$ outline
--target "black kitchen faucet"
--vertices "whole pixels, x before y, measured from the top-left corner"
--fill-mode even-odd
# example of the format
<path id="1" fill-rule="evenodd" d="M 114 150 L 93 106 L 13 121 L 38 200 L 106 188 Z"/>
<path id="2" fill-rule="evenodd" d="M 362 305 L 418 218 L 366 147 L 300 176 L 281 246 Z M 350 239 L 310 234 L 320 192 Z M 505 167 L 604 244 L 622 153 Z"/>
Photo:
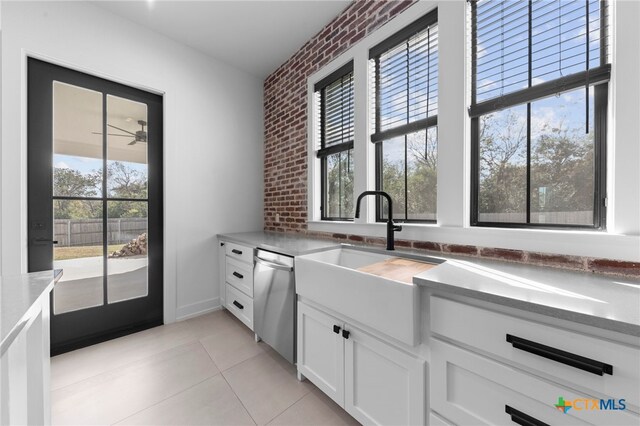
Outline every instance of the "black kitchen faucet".
<path id="1" fill-rule="evenodd" d="M 368 195 L 381 196 L 386 198 L 388 202 L 387 205 L 388 209 L 387 232 L 387 250 L 395 250 L 394 245 L 394 232 L 398 232 L 402 230 L 402 226 L 398 226 L 394 225 L 393 220 L 393 215 L 392 200 L 389 194 L 383 191 L 365 191 L 358 196 L 356 204 L 355 218 L 359 218 L 360 212 L 360 203 L 363 198 Z"/>

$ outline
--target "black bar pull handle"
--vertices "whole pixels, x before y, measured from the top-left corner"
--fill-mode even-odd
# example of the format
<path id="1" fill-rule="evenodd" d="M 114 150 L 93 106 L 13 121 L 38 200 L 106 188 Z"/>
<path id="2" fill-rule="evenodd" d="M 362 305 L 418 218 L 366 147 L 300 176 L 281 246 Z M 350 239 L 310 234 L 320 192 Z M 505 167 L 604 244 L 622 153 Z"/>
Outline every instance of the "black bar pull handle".
<path id="1" fill-rule="evenodd" d="M 505 404 L 505 412 L 511 416 L 511 421 L 522 426 L 549 426 L 548 424 L 541 421 L 533 417 L 511 407 Z"/>
<path id="2" fill-rule="evenodd" d="M 244 306 L 240 303 L 238 301 L 234 300 L 233 303 L 235 306 L 242 310 L 243 308 L 244 310 Z"/>
<path id="3" fill-rule="evenodd" d="M 244 277 L 243 275 L 235 271 L 234 270 L 233 275 L 236 277 L 240 279 L 243 279 Z"/>
<path id="4" fill-rule="evenodd" d="M 242 255 L 242 251 L 241 250 L 233 249 L 232 248 L 232 253 L 239 255 Z"/>
<path id="5" fill-rule="evenodd" d="M 333 332 L 337 334 L 340 334 L 341 327 L 337 325 L 333 325 Z"/>
<path id="6" fill-rule="evenodd" d="M 561 363 L 598 375 L 603 376 L 603 374 L 613 375 L 613 369 L 612 365 L 578 355 L 545 345 L 508 334 L 506 334 L 506 341 L 512 344 L 514 348 L 521 350 Z"/>
<path id="7" fill-rule="evenodd" d="M 349 339 L 350 333 L 348 330 L 342 330 L 342 334 L 343 338 L 348 339 Z"/>
<path id="8" fill-rule="evenodd" d="M 34 243 L 39 244 L 58 244 L 58 241 L 56 240 L 44 238 L 35 238 L 34 241 Z"/>

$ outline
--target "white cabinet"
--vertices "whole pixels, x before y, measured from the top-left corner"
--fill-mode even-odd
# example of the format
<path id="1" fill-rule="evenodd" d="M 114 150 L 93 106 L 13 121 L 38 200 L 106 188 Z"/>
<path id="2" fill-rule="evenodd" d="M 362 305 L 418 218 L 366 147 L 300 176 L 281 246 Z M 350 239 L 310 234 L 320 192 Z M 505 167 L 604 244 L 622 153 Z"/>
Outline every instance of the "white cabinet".
<path id="1" fill-rule="evenodd" d="M 232 313 L 253 331 L 253 258 L 254 248 L 234 243 L 224 241 L 220 241 L 219 262 L 221 270 L 220 275 L 220 290 L 221 304 Z"/>
<path id="2" fill-rule="evenodd" d="M 403 352 L 347 324 L 346 326 L 349 336 L 345 341 L 345 409 L 355 418 L 363 424 L 394 425 L 424 425 L 425 389 L 425 372 L 424 361 Z"/>
<path id="3" fill-rule="evenodd" d="M 640 349 L 632 345 L 619 343 L 591 335 L 586 327 L 583 332 L 547 326 L 531 317 L 523 318 L 454 300 L 430 296 L 430 408 L 458 425 L 508 424 L 521 418 L 532 417 L 543 424 L 639 425 L 640 419 L 637 414 L 639 391 Z M 559 397 L 573 407 L 565 412 L 558 409 Z M 602 399 L 610 409 L 600 409 Z M 621 410 L 621 399 L 625 400 L 626 410 Z"/>
<path id="4" fill-rule="evenodd" d="M 297 365 L 298 371 L 310 380 L 321 390 L 340 405 L 344 405 L 344 344 L 345 340 L 340 333 L 344 326 L 342 322 L 326 314 L 303 303 L 298 303 L 298 318 Z"/>
<path id="5" fill-rule="evenodd" d="M 13 424 L 45 425 L 50 424 L 50 335 L 49 290 L 33 304 L 24 318 L 14 329 L 9 338 L 0 345 L 0 424 L 4 425 Z"/>
<path id="6" fill-rule="evenodd" d="M 425 423 L 425 362 L 355 327 L 304 303 L 298 302 L 298 371 L 306 377 L 333 399 L 357 420 L 364 424 L 402 424 L 413 425 Z"/>
<path id="7" fill-rule="evenodd" d="M 225 307 L 250 329 L 253 330 L 253 299 L 247 296 L 229 284 L 226 284 L 226 302 Z"/>
<path id="8" fill-rule="evenodd" d="M 430 302 L 431 328 L 432 333 L 471 346 L 479 352 L 485 352 L 494 358 L 507 360 L 534 370 L 538 376 L 546 376 L 562 384 L 589 389 L 606 396 L 626 399 L 627 403 L 640 408 L 640 348 L 622 344 L 576 332 L 546 325 L 494 311 L 438 297 L 432 297 Z M 611 371 L 598 374 L 599 365 L 611 367 Z M 592 373 L 582 368 L 592 368 Z"/>
<path id="9" fill-rule="evenodd" d="M 482 425 L 511 424 L 514 418 L 527 416 L 550 425 L 558 424 L 567 425 L 597 424 L 604 425 L 637 425 L 639 421 L 638 417 L 627 411 L 588 409 L 591 403 L 581 402 L 565 413 L 557 408 L 558 398 L 562 397 L 566 401 L 580 401 L 593 400 L 592 396 L 553 383 L 510 366 L 434 338 L 431 343 L 431 369 L 430 382 L 431 408 L 457 424 L 462 425 Z"/>

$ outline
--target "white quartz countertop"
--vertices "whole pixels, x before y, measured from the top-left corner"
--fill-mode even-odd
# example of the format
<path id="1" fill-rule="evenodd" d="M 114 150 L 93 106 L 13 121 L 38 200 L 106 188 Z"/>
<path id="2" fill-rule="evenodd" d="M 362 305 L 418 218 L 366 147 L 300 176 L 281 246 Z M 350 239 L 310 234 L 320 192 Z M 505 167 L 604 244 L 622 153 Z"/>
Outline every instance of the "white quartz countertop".
<path id="1" fill-rule="evenodd" d="M 640 280 L 629 278 L 600 275 L 586 272 L 568 271 L 559 269 L 479 259 L 465 259 L 457 258 L 448 260 L 439 266 L 414 277 L 414 283 L 443 292 L 457 294 L 532 312 L 634 336 L 640 337 Z"/>
<path id="2" fill-rule="evenodd" d="M 25 324 L 33 314 L 32 310 L 36 302 L 42 297 L 47 297 L 53 287 L 55 282 L 62 274 L 61 270 L 49 270 L 45 271 L 12 276 L 0 276 L 0 352 L 4 352 Z"/>
<path id="3" fill-rule="evenodd" d="M 443 292 L 457 294 L 557 318 L 640 337 L 640 279 L 611 276 L 553 268 L 436 253 L 431 254 L 410 250 L 399 250 L 393 253 L 398 256 L 406 256 L 418 259 L 431 257 L 447 261 L 414 277 L 414 284 Z M 302 255 L 339 247 L 344 245 L 333 241 L 313 239 L 281 233 L 258 231 L 254 232 L 217 235 L 221 239 L 294 256 Z M 354 246 L 346 245 L 356 249 L 391 254 L 378 247 Z"/>
<path id="4" fill-rule="evenodd" d="M 334 241 L 308 238 L 306 237 L 275 232 L 256 231 L 252 232 L 219 234 L 218 238 L 225 241 L 233 242 L 267 250 L 291 256 L 297 256 L 321 251 L 332 248 L 340 247 L 341 244 Z"/>

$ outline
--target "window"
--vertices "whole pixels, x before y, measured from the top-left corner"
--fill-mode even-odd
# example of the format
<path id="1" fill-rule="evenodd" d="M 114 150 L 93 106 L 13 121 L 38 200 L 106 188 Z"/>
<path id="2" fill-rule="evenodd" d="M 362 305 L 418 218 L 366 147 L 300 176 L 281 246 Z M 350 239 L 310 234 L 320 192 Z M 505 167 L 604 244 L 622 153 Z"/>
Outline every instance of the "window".
<path id="1" fill-rule="evenodd" d="M 354 104 L 353 61 L 344 66 L 317 83 L 314 87 L 316 103 L 316 110 L 319 114 L 316 120 L 320 147 L 316 153 L 321 163 L 321 220 L 353 220 L 354 211 L 353 190 L 353 163 L 354 129 Z"/>
<path id="2" fill-rule="evenodd" d="M 600 0 L 534 0 L 511 2 L 492 0 L 473 0 L 471 4 L 472 26 L 472 104 L 469 110 L 472 126 L 472 224 L 481 226 L 605 228 L 605 148 L 608 84 L 610 72 L 607 55 L 607 4 Z"/>
<path id="3" fill-rule="evenodd" d="M 437 152 L 438 73 L 438 43 L 437 10 L 434 10 L 374 47 L 369 52 L 373 78 L 374 122 L 374 132 L 370 139 L 376 146 L 376 189 L 388 192 L 393 201 L 393 217 L 401 222 L 436 222 Z M 387 210 L 383 207 L 384 200 L 380 199 L 377 206 L 376 221 L 387 220 Z"/>

